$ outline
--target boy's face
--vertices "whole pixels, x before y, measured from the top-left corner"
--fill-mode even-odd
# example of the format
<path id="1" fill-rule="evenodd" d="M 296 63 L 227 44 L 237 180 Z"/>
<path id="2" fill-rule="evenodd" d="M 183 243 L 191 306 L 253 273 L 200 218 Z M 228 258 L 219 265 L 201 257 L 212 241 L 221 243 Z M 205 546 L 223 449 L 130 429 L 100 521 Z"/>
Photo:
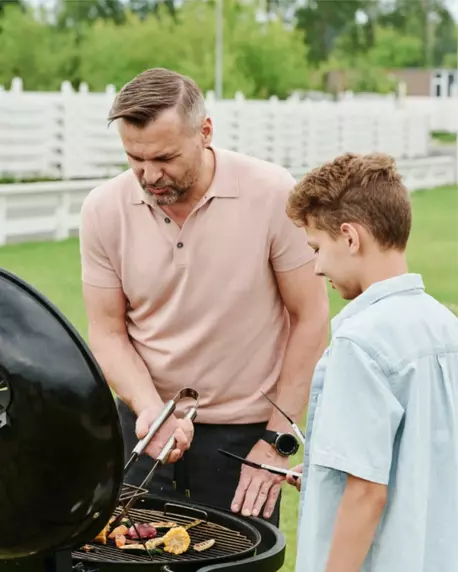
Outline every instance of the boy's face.
<path id="1" fill-rule="evenodd" d="M 312 220 L 306 227 L 309 246 L 315 251 L 315 274 L 327 277 L 332 287 L 337 290 L 341 297 L 346 300 L 351 300 L 362 294 L 360 275 L 361 277 L 360 257 L 356 255 L 359 249 L 359 239 L 357 229 L 351 225 L 342 225 L 341 233 L 337 238 L 333 238 L 327 231 L 317 229 Z"/>

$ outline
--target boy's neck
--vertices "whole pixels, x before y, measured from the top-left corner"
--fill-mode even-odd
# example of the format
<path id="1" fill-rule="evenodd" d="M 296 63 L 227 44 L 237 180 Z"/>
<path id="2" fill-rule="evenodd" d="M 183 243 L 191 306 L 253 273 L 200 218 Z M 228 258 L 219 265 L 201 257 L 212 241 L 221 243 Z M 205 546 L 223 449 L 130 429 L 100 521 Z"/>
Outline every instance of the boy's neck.
<path id="1" fill-rule="evenodd" d="M 392 250 L 384 252 L 379 252 L 379 256 L 374 256 L 368 257 L 368 261 L 365 266 L 365 269 L 361 284 L 362 291 L 364 291 L 373 284 L 379 282 L 408 273 L 408 268 L 405 253 Z"/>

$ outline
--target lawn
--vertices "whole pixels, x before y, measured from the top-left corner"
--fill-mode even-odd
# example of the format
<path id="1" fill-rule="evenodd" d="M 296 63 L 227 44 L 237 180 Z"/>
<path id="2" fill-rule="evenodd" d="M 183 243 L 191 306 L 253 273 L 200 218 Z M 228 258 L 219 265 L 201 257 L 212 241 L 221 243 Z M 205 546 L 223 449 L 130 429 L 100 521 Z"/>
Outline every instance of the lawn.
<path id="1" fill-rule="evenodd" d="M 410 271 L 422 274 L 429 293 L 450 307 L 458 314 L 458 188 L 447 188 L 417 192 L 413 195 L 414 213 L 414 223 L 408 253 Z M 58 243 L 34 243 L 6 246 L 0 249 L 0 266 L 14 273 L 28 281 L 55 303 L 86 338 L 86 323 L 81 294 L 78 240 L 72 239 Z M 287 561 L 281 572 L 294 572 L 295 536 L 297 519 L 298 495 L 295 490 L 289 488 L 285 491 L 282 518 L 282 528 L 287 536 L 288 542 Z M 334 291 L 330 291 L 332 316 L 344 306 Z M 300 452 L 297 457 L 296 463 L 300 462 Z"/>

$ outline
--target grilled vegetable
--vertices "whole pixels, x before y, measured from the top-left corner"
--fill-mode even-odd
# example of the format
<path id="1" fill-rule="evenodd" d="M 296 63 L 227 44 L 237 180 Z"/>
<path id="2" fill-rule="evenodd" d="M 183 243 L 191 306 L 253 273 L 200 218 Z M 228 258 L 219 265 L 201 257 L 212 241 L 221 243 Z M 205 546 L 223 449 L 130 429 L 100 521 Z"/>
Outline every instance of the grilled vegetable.
<path id="1" fill-rule="evenodd" d="M 115 544 L 117 548 L 120 548 L 126 545 L 126 539 L 125 535 L 119 534 L 115 536 Z"/>
<path id="2" fill-rule="evenodd" d="M 128 531 L 129 530 L 127 526 L 123 525 L 121 525 L 117 527 L 113 529 L 113 530 L 108 536 L 108 538 L 112 539 L 116 538 L 117 535 L 126 535 L 126 534 Z"/>
<path id="3" fill-rule="evenodd" d="M 195 520 L 188 524 L 183 527 L 185 530 L 189 530 L 189 529 L 199 525 L 204 521 L 201 520 Z"/>
<path id="4" fill-rule="evenodd" d="M 93 542 L 105 545 L 107 544 L 107 534 L 109 530 L 109 524 L 107 524 L 99 533 L 94 539 Z"/>
<path id="5" fill-rule="evenodd" d="M 160 537 L 158 538 L 152 539 L 147 541 L 146 544 L 149 550 L 153 550 L 160 546 L 164 543 L 164 537 Z"/>
<path id="6" fill-rule="evenodd" d="M 198 543 L 193 546 L 193 549 L 198 552 L 202 552 L 209 549 L 210 548 L 216 543 L 215 539 L 211 539 Z"/>
<path id="7" fill-rule="evenodd" d="M 163 521 L 159 522 L 152 522 L 148 523 L 148 525 L 155 528 L 156 529 L 169 529 L 177 526 L 177 524 L 178 523 L 170 521 L 170 522 Z"/>
<path id="8" fill-rule="evenodd" d="M 163 538 L 164 544 L 164 551 L 173 554 L 178 555 L 183 553 L 187 551 L 190 545 L 191 540 L 189 535 L 184 527 L 176 527 L 169 530 Z"/>

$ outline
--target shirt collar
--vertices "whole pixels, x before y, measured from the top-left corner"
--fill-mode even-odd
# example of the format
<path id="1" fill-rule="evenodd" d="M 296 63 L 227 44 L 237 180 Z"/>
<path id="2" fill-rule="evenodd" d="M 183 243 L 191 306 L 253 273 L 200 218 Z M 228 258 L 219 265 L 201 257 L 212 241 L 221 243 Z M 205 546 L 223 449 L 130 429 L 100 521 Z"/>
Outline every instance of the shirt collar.
<path id="1" fill-rule="evenodd" d="M 367 309 L 370 306 L 384 298 L 399 294 L 424 292 L 424 285 L 422 277 L 418 274 L 407 273 L 402 275 L 387 279 L 373 284 L 355 299 L 348 303 L 344 309 L 332 319 L 331 324 L 332 334 L 334 335 L 344 321 Z"/>
<path id="2" fill-rule="evenodd" d="M 234 167 L 234 162 L 231 160 L 230 151 L 217 148 L 210 146 L 210 150 L 214 153 L 215 159 L 215 173 L 211 184 L 201 201 L 202 202 L 214 197 L 223 198 L 237 198 L 239 194 L 238 174 Z M 141 186 L 131 171 L 130 172 L 134 180 L 134 184 L 132 185 L 131 202 L 136 205 L 145 203 L 154 206 L 155 204 L 154 198 L 146 196 Z"/>

